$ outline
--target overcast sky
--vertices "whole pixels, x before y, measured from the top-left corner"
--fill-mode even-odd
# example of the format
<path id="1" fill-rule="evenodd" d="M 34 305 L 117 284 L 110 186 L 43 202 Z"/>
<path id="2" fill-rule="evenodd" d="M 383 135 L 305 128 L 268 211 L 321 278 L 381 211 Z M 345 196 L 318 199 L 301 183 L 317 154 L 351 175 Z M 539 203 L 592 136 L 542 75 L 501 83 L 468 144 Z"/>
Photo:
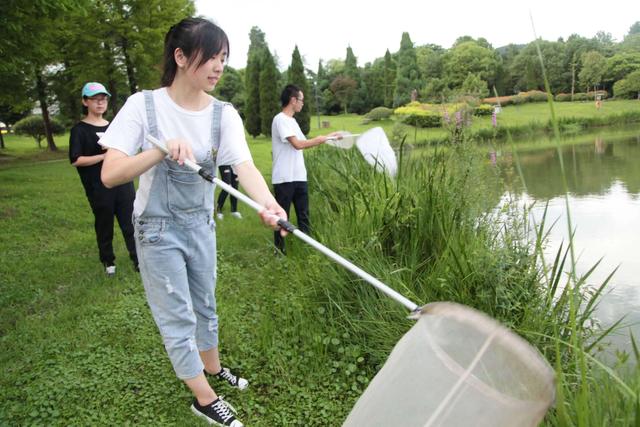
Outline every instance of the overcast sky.
<path id="1" fill-rule="evenodd" d="M 592 37 L 599 31 L 609 32 L 619 42 L 633 23 L 640 20 L 640 0 L 542 0 L 530 1 L 508 0 L 466 0 L 442 1 L 426 0 L 366 1 L 347 0 L 299 1 L 279 0 L 196 0 L 197 13 L 211 19 L 225 30 L 230 39 L 231 53 L 228 64 L 235 68 L 245 68 L 249 40 L 248 34 L 253 25 L 264 31 L 269 48 L 279 59 L 278 67 L 283 70 L 289 66 L 294 46 L 298 47 L 308 69 L 317 70 L 318 60 L 345 59 L 347 46 L 351 46 L 360 66 L 384 55 L 387 48 L 391 52 L 398 51 L 402 33 L 407 31 L 415 45 L 433 43 L 448 49 L 459 36 L 485 37 L 495 48 L 511 43 L 523 44 L 532 41 L 534 37 L 530 16 L 532 15 L 537 35 L 547 40 L 555 40 L 576 33 L 585 37 Z"/>

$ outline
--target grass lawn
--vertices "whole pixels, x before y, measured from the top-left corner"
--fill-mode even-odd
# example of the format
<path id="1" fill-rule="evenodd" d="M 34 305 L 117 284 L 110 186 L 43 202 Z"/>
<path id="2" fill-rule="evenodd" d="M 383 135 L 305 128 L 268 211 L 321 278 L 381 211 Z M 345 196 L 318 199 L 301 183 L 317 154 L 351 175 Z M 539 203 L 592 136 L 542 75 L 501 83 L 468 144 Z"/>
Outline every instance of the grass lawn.
<path id="1" fill-rule="evenodd" d="M 175 377 L 150 314 L 139 277 L 130 264 L 122 237 L 116 229 L 115 241 L 118 273 L 114 279 L 106 278 L 98 259 L 90 209 L 75 169 L 66 161 L 65 135 L 56 139 L 61 152 L 52 157 L 59 161 L 33 162 L 29 155 L 40 152 L 33 141 L 11 136 L 6 138 L 7 151 L 14 159 L 0 165 L 0 294 L 0 425 L 193 425 L 197 423 L 189 411 L 190 393 Z M 273 257 L 271 232 L 261 226 L 255 214 L 240 203 L 243 221 L 229 216 L 218 223 L 219 273 L 218 295 L 223 361 L 245 373 L 251 382 L 250 392 L 242 393 L 222 387 L 218 390 L 240 409 L 241 419 L 248 425 L 263 426 L 286 425 L 328 425 L 324 416 L 346 414 L 361 390 L 362 383 L 336 369 L 355 362 L 350 354 L 338 353 L 340 333 L 310 319 L 306 284 L 287 281 L 287 270 L 296 267 L 295 255 L 285 259 Z M 264 138 L 249 142 L 256 162 L 266 173 L 270 168 L 270 146 Z M 300 336 L 311 336 L 314 347 L 300 341 Z"/>
<path id="2" fill-rule="evenodd" d="M 175 377 L 148 308 L 138 274 L 132 268 L 121 236 L 116 229 L 115 246 L 118 270 L 116 277 L 107 279 L 98 260 L 91 212 L 77 173 L 67 160 L 68 134 L 56 137 L 59 151 L 54 154 L 38 148 L 33 140 L 12 135 L 4 137 L 7 148 L 0 153 L 0 340 L 0 425 L 197 425 L 189 410 L 190 392 Z M 240 419 L 251 426 L 339 426 L 376 369 L 349 327 L 328 321 L 327 305 L 318 301 L 317 288 L 342 286 L 343 281 L 320 275 L 329 261 L 290 237 L 290 256 L 273 257 L 272 232 L 262 227 L 252 210 L 239 203 L 244 219 L 238 220 L 228 215 L 217 223 L 218 249 L 218 295 L 222 361 L 242 371 L 252 383 L 247 393 L 221 387 L 217 390 L 240 410 Z M 361 116 L 343 115 L 320 118 L 331 123 L 329 128 L 318 130 L 316 117 L 312 117 L 312 135 L 345 129 L 357 133 L 381 124 L 391 136 L 393 121 L 363 124 Z M 271 162 L 271 146 L 269 138 L 247 138 L 257 166 L 269 181 Z M 498 120 L 519 120 L 519 115 L 542 119 L 549 106 L 544 103 L 505 108 Z M 596 113 L 592 103 L 556 104 L 557 113 L 573 116 Z M 637 108 L 635 101 L 606 101 L 598 114 Z M 616 405 L 604 397 L 618 395 L 605 392 L 598 408 L 605 412 Z M 312 214 L 319 211 L 323 195 L 311 193 Z M 419 130 L 417 139 L 428 138 L 443 130 Z M 396 306 L 382 314 L 394 318 L 403 312 Z M 564 425 L 551 417 L 548 425 Z M 348 238 L 344 250 L 363 249 L 350 247 Z M 330 225 L 323 232 L 330 236 L 333 229 Z M 391 348 L 378 348 L 379 353 L 388 353 Z M 355 281 L 347 279 L 344 285 L 355 285 Z"/>

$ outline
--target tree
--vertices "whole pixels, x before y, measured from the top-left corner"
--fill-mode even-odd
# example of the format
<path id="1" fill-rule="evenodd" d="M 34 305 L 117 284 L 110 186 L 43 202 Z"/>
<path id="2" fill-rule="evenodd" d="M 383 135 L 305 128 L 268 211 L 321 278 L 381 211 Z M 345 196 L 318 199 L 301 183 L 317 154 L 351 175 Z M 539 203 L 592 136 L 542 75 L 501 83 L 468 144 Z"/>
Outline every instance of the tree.
<path id="1" fill-rule="evenodd" d="M 393 97 L 395 86 L 396 74 L 397 72 L 395 63 L 388 49 L 385 51 L 384 61 L 383 84 L 383 98 L 384 100 L 383 105 L 390 108 L 393 104 Z"/>
<path id="2" fill-rule="evenodd" d="M 267 136 L 271 136 L 271 124 L 273 119 L 279 112 L 279 105 L 278 101 L 279 97 L 278 88 L 278 72 L 273 57 L 267 48 L 263 53 L 262 66 L 260 73 L 260 105 L 261 127 L 262 133 Z"/>
<path id="3" fill-rule="evenodd" d="M 8 0 L 3 3 L 0 19 L 0 55 L 3 59 L 0 63 L 0 79 L 3 91 L 0 95 L 0 102 L 21 104 L 28 101 L 40 104 L 45 136 L 49 150 L 58 151 L 53 138 L 53 131 L 49 110 L 51 99 L 48 86 L 48 78 L 50 74 L 50 66 L 61 61 L 60 52 L 56 45 L 64 14 L 74 9 L 84 6 L 80 0 L 61 0 L 55 3 L 45 2 L 25 2 L 18 0 Z"/>
<path id="4" fill-rule="evenodd" d="M 423 99 L 428 102 L 433 102 L 435 103 L 444 102 L 448 99 L 451 94 L 451 90 L 449 88 L 445 79 L 437 78 L 430 78 L 427 83 L 423 89 Z"/>
<path id="5" fill-rule="evenodd" d="M 292 54 L 291 64 L 288 70 L 288 82 L 299 87 L 303 93 L 305 97 L 314 95 L 309 90 L 309 85 L 305 73 L 303 62 L 299 51 L 297 45 L 296 45 Z M 308 134 L 310 130 L 310 118 L 309 107 L 305 104 L 300 112 L 294 116 L 304 135 Z"/>
<path id="6" fill-rule="evenodd" d="M 580 73 L 579 74 L 579 80 L 581 84 L 588 91 L 590 87 L 595 87 L 601 83 L 605 72 L 607 63 L 605 57 L 597 51 L 591 51 L 584 54 L 581 59 L 583 65 Z"/>
<path id="7" fill-rule="evenodd" d="M 251 28 L 249 35 L 250 41 L 247 64 L 245 71 L 245 87 L 246 91 L 245 106 L 245 127 L 248 133 L 255 138 L 261 134 L 260 87 L 260 73 L 262 65 L 262 60 L 264 52 L 269 50 L 265 38 L 265 34 L 257 26 Z"/>
<path id="8" fill-rule="evenodd" d="M 345 114 L 348 113 L 347 107 L 351 100 L 353 95 L 357 88 L 357 84 L 354 80 L 349 77 L 345 76 L 337 76 L 332 82 L 330 86 L 330 90 L 334 95 L 341 105 Z"/>
<path id="9" fill-rule="evenodd" d="M 574 95 L 578 75 L 582 69 L 582 63 L 581 59 L 584 54 L 589 51 L 597 50 L 599 45 L 596 40 L 583 37 L 572 33 L 564 44 L 563 76 L 563 87 L 559 89 L 564 92 L 570 88 L 571 94 Z"/>
<path id="10" fill-rule="evenodd" d="M 450 88 L 460 88 L 469 74 L 474 74 L 479 76 L 482 80 L 494 82 L 498 65 L 498 56 L 493 49 L 483 46 L 475 41 L 464 41 L 456 45 L 445 54 L 443 58 L 443 70 Z"/>
<path id="11" fill-rule="evenodd" d="M 482 80 L 481 75 L 469 73 L 467 77 L 461 86 L 460 91 L 461 94 L 481 99 L 486 97 L 489 93 L 486 81 Z"/>
<path id="12" fill-rule="evenodd" d="M 605 79 L 609 82 L 614 82 L 623 79 L 629 74 L 640 69 L 640 52 L 636 53 L 629 53 L 623 52 L 606 59 L 607 63 L 605 74 Z"/>
<path id="13" fill-rule="evenodd" d="M 544 80 L 540 58 L 538 54 L 538 48 L 540 49 L 546 72 L 547 77 L 552 93 L 558 93 L 567 89 L 563 75 L 564 71 L 563 63 L 564 57 L 564 43 L 560 42 L 553 42 L 541 40 L 537 40 L 530 43 L 520 51 L 513 61 L 509 70 L 511 74 L 518 77 L 516 84 L 516 91 L 535 90 L 545 90 Z"/>
<path id="14" fill-rule="evenodd" d="M 394 91 L 394 97 L 393 106 L 403 105 L 409 102 L 412 91 L 422 87 L 422 83 L 420 77 L 420 72 L 417 63 L 416 51 L 408 33 L 403 32 L 400 47 L 396 59 L 397 68 L 396 77 L 396 83 Z"/>
<path id="15" fill-rule="evenodd" d="M 352 48 L 349 46 L 346 51 L 346 56 L 344 70 L 344 74 L 357 82 L 359 79 L 359 73 L 357 63 L 357 59 L 354 54 Z"/>
<path id="16" fill-rule="evenodd" d="M 260 76 L 261 58 L 262 52 L 258 51 L 254 51 L 249 53 L 245 74 L 245 86 L 246 90 L 245 109 L 245 127 L 248 133 L 255 138 L 261 133 L 260 97 Z"/>
<path id="17" fill-rule="evenodd" d="M 360 72 L 360 82 L 352 99 L 349 105 L 349 111 L 359 114 L 363 114 L 367 113 L 372 109 L 383 105 L 384 101 L 383 95 L 384 93 L 383 87 L 384 83 L 384 60 L 379 58 L 372 64 L 367 62 Z"/>
<path id="18" fill-rule="evenodd" d="M 620 80 L 614 84 L 613 88 L 614 94 L 616 98 L 640 99 L 640 69 L 630 74 L 624 79 Z"/>
<path id="19" fill-rule="evenodd" d="M 617 46 L 619 52 L 624 53 L 640 53 L 640 34 L 631 34 L 626 36 L 622 42 Z"/>
<path id="20" fill-rule="evenodd" d="M 443 70 L 443 56 L 445 51 L 441 46 L 431 44 L 416 47 L 417 63 L 422 79 L 426 81 L 432 78 L 438 78 L 442 76 Z"/>
<path id="21" fill-rule="evenodd" d="M 222 77 L 216 86 L 214 93 L 216 97 L 223 101 L 231 102 L 237 110 L 243 115 L 244 111 L 245 90 L 244 89 L 243 76 L 239 71 L 229 66 L 226 66 Z"/>
<path id="22" fill-rule="evenodd" d="M 510 95 L 514 93 L 515 86 L 516 88 L 518 76 L 511 73 L 511 66 L 515 58 L 523 47 L 522 45 L 509 44 L 509 45 L 495 49 L 500 58 L 496 69 L 495 84 L 496 92 L 500 95 Z"/>

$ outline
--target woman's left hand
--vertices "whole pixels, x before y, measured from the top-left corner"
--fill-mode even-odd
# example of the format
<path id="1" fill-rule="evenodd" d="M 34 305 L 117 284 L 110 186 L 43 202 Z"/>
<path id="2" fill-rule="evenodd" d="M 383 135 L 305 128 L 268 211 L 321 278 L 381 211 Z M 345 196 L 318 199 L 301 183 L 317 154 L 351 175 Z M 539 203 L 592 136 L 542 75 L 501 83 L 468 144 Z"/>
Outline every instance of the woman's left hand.
<path id="1" fill-rule="evenodd" d="M 284 237 L 288 234 L 286 230 L 282 229 L 278 224 L 278 219 L 282 219 L 287 220 L 287 215 L 283 208 L 274 200 L 274 201 L 265 204 L 265 208 L 258 213 L 264 225 L 269 227 L 275 230 L 280 230 L 280 234 Z"/>

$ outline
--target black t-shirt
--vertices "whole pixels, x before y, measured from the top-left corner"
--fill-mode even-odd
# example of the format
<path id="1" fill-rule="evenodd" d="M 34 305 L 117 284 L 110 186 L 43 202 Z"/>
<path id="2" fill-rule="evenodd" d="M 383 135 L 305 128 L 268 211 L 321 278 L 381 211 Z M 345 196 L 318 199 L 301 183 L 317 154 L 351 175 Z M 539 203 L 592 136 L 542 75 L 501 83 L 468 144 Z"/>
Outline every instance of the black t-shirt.
<path id="1" fill-rule="evenodd" d="M 98 144 L 99 137 L 96 132 L 105 132 L 108 126 L 96 126 L 80 121 L 71 130 L 69 146 L 69 159 L 72 164 L 81 156 L 91 156 L 103 154 L 107 151 Z M 87 195 L 92 194 L 96 186 L 103 187 L 100 176 L 101 173 L 102 161 L 93 165 L 81 167 L 76 167 Z"/>

